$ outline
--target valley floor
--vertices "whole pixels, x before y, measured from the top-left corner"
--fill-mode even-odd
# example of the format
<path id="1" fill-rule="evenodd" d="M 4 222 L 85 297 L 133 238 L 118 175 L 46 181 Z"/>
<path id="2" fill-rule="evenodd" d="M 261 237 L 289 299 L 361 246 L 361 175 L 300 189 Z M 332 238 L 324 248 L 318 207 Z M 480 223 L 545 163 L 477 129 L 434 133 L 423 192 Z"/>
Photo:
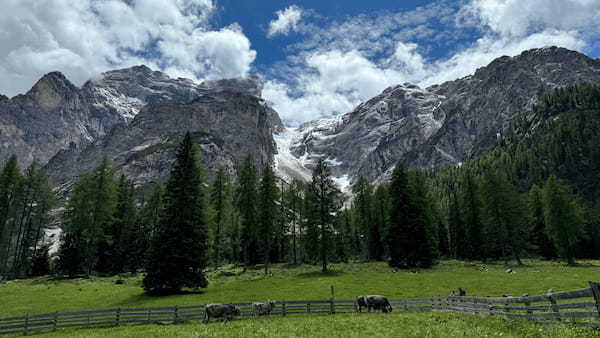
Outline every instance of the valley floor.
<path id="1" fill-rule="evenodd" d="M 144 294 L 141 285 L 142 276 L 93 278 L 85 279 L 59 279 L 47 277 L 9 282 L 0 284 L 0 318 L 4 317 L 53 312 L 124 307 L 151 307 L 177 305 L 197 305 L 209 303 L 258 301 L 263 300 L 293 300 L 326 299 L 330 298 L 330 285 L 335 286 L 335 299 L 352 299 L 359 295 L 380 294 L 393 298 L 410 297 L 426 297 L 446 295 L 460 287 L 466 290 L 468 295 L 487 296 L 544 294 L 549 290 L 562 291 L 588 287 L 587 281 L 600 281 L 600 261 L 580 261 L 578 267 L 568 267 L 564 263 L 526 260 L 523 267 L 455 261 L 443 261 L 432 270 L 406 271 L 394 271 L 385 263 L 353 263 L 332 265 L 330 273 L 322 274 L 318 266 L 273 265 L 270 276 L 265 276 L 259 267 L 243 272 L 241 268 L 226 266 L 209 273 L 210 286 L 200 294 L 192 292 L 166 297 L 152 297 Z M 55 335 L 90 336 L 169 336 L 173 335 L 190 336 L 261 336 L 268 335 L 301 336 L 387 336 L 498 336 L 579 336 L 579 329 L 562 326 L 543 327 L 523 322 L 493 317 L 489 318 L 439 313 L 404 313 L 397 311 L 390 315 L 349 315 L 273 318 L 264 320 L 246 319 L 225 323 L 214 323 L 207 326 L 198 322 L 174 326 L 136 326 L 106 329 L 60 331 Z M 114 283 L 119 277 L 125 281 L 121 286 Z M 510 267 L 517 273 L 509 274 L 504 272 Z"/>

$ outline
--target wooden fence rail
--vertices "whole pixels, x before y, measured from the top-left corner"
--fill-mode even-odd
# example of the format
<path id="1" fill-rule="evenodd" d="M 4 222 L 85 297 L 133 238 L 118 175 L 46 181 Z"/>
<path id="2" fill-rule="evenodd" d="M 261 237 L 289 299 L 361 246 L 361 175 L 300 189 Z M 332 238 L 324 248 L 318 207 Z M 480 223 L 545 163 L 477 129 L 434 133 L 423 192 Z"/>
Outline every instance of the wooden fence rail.
<path id="1" fill-rule="evenodd" d="M 486 315 L 495 315 L 534 320 L 546 324 L 560 321 L 580 325 L 600 327 L 600 283 L 589 282 L 590 288 L 535 296 L 509 297 L 482 297 L 460 296 L 390 299 L 390 303 L 396 311 L 401 310 L 442 311 Z M 33 333 L 54 331 L 65 328 L 108 327 L 133 324 L 172 323 L 204 319 L 205 309 L 204 305 L 142 308 L 121 308 L 75 312 L 57 312 L 0 319 L 0 334 L 19 334 L 28 335 Z M 341 314 L 358 312 L 353 300 L 330 300 L 279 301 L 271 314 L 283 316 L 298 314 Z M 255 316 L 251 303 L 236 303 L 243 317 Z"/>

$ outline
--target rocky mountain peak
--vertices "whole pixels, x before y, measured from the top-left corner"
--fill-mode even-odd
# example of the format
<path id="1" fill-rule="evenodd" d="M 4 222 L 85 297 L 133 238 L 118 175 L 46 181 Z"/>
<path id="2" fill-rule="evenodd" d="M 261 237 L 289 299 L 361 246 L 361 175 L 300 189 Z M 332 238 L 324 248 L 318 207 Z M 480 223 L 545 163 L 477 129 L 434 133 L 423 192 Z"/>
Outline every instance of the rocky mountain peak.
<path id="1" fill-rule="evenodd" d="M 52 72 L 43 76 L 32 88 L 26 95 L 32 98 L 35 103 L 45 110 L 53 110 L 73 99 L 77 92 L 77 87 L 70 82 L 61 72 Z"/>

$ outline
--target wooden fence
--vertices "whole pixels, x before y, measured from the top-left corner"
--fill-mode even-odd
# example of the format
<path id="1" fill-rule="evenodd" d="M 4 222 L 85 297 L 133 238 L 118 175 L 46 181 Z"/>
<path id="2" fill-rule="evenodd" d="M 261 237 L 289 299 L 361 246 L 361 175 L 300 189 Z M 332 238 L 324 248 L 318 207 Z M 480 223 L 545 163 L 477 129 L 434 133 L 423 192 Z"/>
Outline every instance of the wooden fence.
<path id="1" fill-rule="evenodd" d="M 600 327 L 600 283 L 590 282 L 590 288 L 535 296 L 509 297 L 500 297 L 496 298 L 486 297 L 454 296 L 440 297 L 389 299 L 395 311 L 407 310 L 440 311 L 525 318 L 543 323 L 565 322 L 581 325 Z M 75 312 L 59 312 L 0 319 L 0 334 L 29 334 L 52 331 L 64 328 L 109 327 L 131 324 L 172 323 L 204 319 L 204 305 L 182 306 L 143 308 L 122 308 Z M 285 316 L 299 314 L 334 314 L 353 313 L 357 311 L 353 300 L 278 301 L 271 315 Z M 241 317 L 251 317 L 255 315 L 251 303 L 234 304 L 241 310 Z"/>

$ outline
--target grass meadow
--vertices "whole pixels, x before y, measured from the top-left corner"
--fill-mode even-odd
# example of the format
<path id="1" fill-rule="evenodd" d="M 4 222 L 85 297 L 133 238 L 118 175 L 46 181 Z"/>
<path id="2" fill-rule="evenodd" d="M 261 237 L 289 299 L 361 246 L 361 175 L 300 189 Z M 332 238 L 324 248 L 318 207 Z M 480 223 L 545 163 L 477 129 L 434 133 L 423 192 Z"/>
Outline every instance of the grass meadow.
<path id="1" fill-rule="evenodd" d="M 542 294 L 549 290 L 560 291 L 586 288 L 589 280 L 600 281 L 600 261 L 580 261 L 577 267 L 568 267 L 564 263 L 526 260 L 523 267 L 486 263 L 487 270 L 480 268 L 485 264 L 445 260 L 431 270 L 397 271 L 390 269 L 386 263 L 355 263 L 331 265 L 331 272 L 322 275 L 318 266 L 273 265 L 270 275 L 265 276 L 260 266 L 246 271 L 232 266 L 226 266 L 209 272 L 210 286 L 201 292 L 188 292 L 173 296 L 157 297 L 145 295 L 141 286 L 142 275 L 67 279 L 49 277 L 0 283 L 0 317 L 16 316 L 61 311 L 73 311 L 122 307 L 149 307 L 230 302 L 245 302 L 265 300 L 293 300 L 326 299 L 330 298 L 330 285 L 335 286 L 335 299 L 352 299 L 358 295 L 381 294 L 390 298 L 439 296 L 448 294 L 459 287 L 466 289 L 468 295 L 487 296 Z M 457 336 L 487 337 L 497 336 L 540 337 L 545 336 L 577 337 L 598 335 L 599 331 L 564 326 L 541 326 L 519 320 L 443 313 L 404 313 L 397 311 L 390 315 L 290 316 L 285 318 L 275 317 L 268 319 L 241 319 L 226 323 L 213 323 L 206 325 L 196 322 L 186 324 L 161 326 L 153 325 L 127 326 L 109 329 L 63 330 L 46 336 L 104 337 L 109 336 L 144 337 L 175 336 L 191 337 L 206 336 L 375 336 L 418 337 Z M 510 275 L 504 271 L 510 267 L 517 272 Z M 125 284 L 115 284 L 116 279 L 123 279 Z"/>

